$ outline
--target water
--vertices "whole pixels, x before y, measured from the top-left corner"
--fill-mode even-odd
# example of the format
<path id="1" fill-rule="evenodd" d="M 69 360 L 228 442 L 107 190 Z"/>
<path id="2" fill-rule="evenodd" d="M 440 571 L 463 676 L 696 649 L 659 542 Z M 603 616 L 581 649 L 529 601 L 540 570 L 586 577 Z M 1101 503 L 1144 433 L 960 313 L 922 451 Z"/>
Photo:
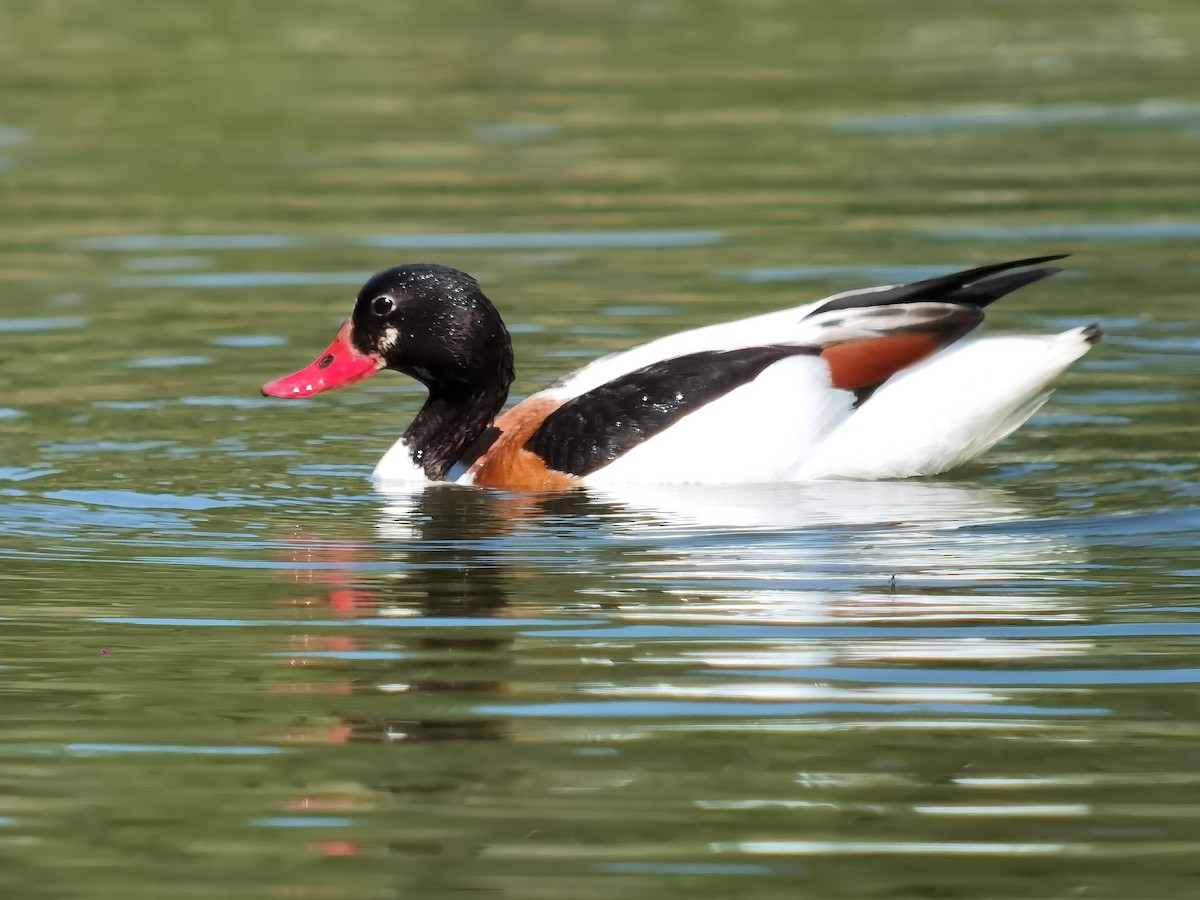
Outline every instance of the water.
<path id="1" fill-rule="evenodd" d="M 1195 764 L 1200 606 L 1195 211 L 1200 202 L 1190 5 L 1170 1 L 1139 11 L 1042 9 L 1026 4 L 849 4 L 834 18 L 784 4 L 448 5 L 435 16 L 409 2 L 314 8 L 223 1 L 195 6 L 34 5 L 6 19 L 0 229 L 0 891 L 11 897 L 764 897 L 1184 897 L 1196 893 L 1200 783 Z M 991 317 L 993 330 L 1056 330 L 1100 320 L 1109 332 L 1033 422 L 976 464 L 944 478 L 902 483 L 634 490 L 540 499 L 443 487 L 415 496 L 376 495 L 368 471 L 421 403 L 420 391 L 397 375 L 292 405 L 259 398 L 258 385 L 309 361 L 333 336 L 361 275 L 404 261 L 442 261 L 479 275 L 514 329 L 521 396 L 582 361 L 671 330 L 779 307 L 834 290 L 1005 258 L 1072 250 L 1071 271 L 1004 300 Z"/>

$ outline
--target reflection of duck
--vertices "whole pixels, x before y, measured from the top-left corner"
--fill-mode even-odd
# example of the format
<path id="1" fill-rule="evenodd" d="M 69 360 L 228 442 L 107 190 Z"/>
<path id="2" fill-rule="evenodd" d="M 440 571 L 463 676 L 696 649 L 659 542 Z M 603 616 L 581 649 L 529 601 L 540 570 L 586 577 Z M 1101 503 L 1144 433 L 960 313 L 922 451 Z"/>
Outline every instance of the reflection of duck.
<path id="1" fill-rule="evenodd" d="M 353 657 L 340 665 L 347 691 L 333 700 L 310 700 L 312 715 L 331 718 L 322 735 L 291 738 L 396 745 L 387 751 L 355 751 L 359 775 L 320 780 L 289 804 L 300 812 L 347 817 L 353 809 L 397 810 L 424 823 L 425 844 L 333 840 L 312 845 L 321 854 L 423 855 L 442 861 L 462 847 L 507 847 L 514 821 L 529 819 L 523 835 L 563 803 L 646 803 L 647 778 L 636 769 L 640 759 L 683 759 L 662 777 L 696 780 L 695 762 L 673 751 L 686 737 L 737 753 L 748 740 L 769 750 L 780 740 L 782 761 L 871 743 L 860 733 L 885 728 L 908 739 L 932 729 L 952 730 L 959 739 L 988 729 L 1079 738 L 1062 723 L 1078 704 L 1034 702 L 1019 670 L 1085 654 L 1091 646 L 1079 636 L 1024 635 L 1026 625 L 1070 622 L 1079 614 L 1069 598 L 1037 588 L 1052 568 L 1075 558 L 1056 533 L 1025 532 L 1031 511 L 1002 486 L 913 481 L 765 486 L 708 486 L 519 496 L 447 486 L 398 494 L 381 506 L 374 539 L 357 543 L 359 567 L 302 569 L 342 576 L 341 588 L 375 594 L 368 621 L 349 631 L 382 657 Z M 325 685 L 327 673 L 292 669 L 287 677 L 302 684 Z M 330 544 L 307 539 L 302 543 L 302 560 Z"/>
<path id="2" fill-rule="evenodd" d="M 289 603 L 307 616 L 326 608 L 346 619 L 391 622 L 461 619 L 472 623 L 473 629 L 384 628 L 372 633 L 384 641 L 339 633 L 298 635 L 292 639 L 288 663 L 295 669 L 312 660 L 374 658 L 376 667 L 369 682 L 342 682 L 327 691 L 339 695 L 381 692 L 409 697 L 464 692 L 487 696 L 504 690 L 497 676 L 506 666 L 512 637 L 507 628 L 481 634 L 478 621 L 506 615 L 505 575 L 488 550 L 488 542 L 504 532 L 505 524 L 495 509 L 501 495 L 458 489 L 424 491 L 406 509 L 389 513 L 383 523 L 402 517 L 407 527 L 401 532 L 380 528 L 384 536 L 403 542 L 394 571 L 381 578 L 368 578 L 352 564 L 379 556 L 387 545 L 332 542 L 308 534 L 299 536 L 293 554 L 306 565 L 297 571 L 305 580 L 318 579 L 325 589 L 318 597 L 308 594 Z M 501 740 L 499 726 L 490 718 L 460 718 L 431 715 L 399 717 L 395 711 L 421 705 L 387 699 L 378 714 L 337 714 L 332 725 L 315 734 L 300 731 L 293 739 L 337 742 L 374 741 Z M 314 570 L 312 562 L 327 564 Z"/>
<path id="3" fill-rule="evenodd" d="M 903 720 L 903 728 L 964 727 L 964 715 L 994 716 L 1008 704 L 1028 703 L 1021 691 L 970 668 L 1082 657 L 1094 646 L 1083 637 L 1038 628 L 1080 622 L 1085 607 L 1047 585 L 1085 562 L 1084 549 L 1063 532 L 1029 527 L 1032 513 L 1018 494 L 999 486 L 921 481 L 841 482 L 784 485 L 642 486 L 580 492 L 598 511 L 579 519 L 577 544 L 596 544 L 598 526 L 607 549 L 587 594 L 605 610 L 597 627 L 556 632 L 592 656 L 636 663 L 630 670 L 602 669 L 574 689 L 598 704 L 617 702 L 690 705 L 693 713 L 704 704 L 812 704 L 807 715 L 818 717 L 838 706 L 842 713 L 885 717 L 898 726 L 905 703 L 945 711 Z M 783 721 L 766 706 L 754 709 L 755 725 L 724 723 L 717 728 L 835 729 L 844 723 Z M 530 699 L 508 696 L 487 711 L 497 713 L 543 712 Z M 544 528 L 525 537 L 531 544 L 544 540 Z M 574 569 L 587 571 L 578 553 L 571 556 Z"/>
<path id="4" fill-rule="evenodd" d="M 615 541 L 632 548 L 620 573 L 639 582 L 666 583 L 720 596 L 762 591 L 778 609 L 786 584 L 806 592 L 816 584 L 823 586 L 816 594 L 825 602 L 825 589 L 836 582 L 847 588 L 887 591 L 890 576 L 897 576 L 902 591 L 917 584 L 960 588 L 1033 576 L 1045 581 L 1047 570 L 1077 558 L 1080 549 L 1056 534 L 1029 533 L 1030 514 L 1015 494 L 996 486 L 923 481 L 855 482 L 841 481 L 786 485 L 639 486 L 588 491 L 589 496 L 603 501 L 608 517 L 593 516 Z M 655 535 L 647 548 L 647 533 Z"/>
<path id="5" fill-rule="evenodd" d="M 1023 512 L 1005 492 L 981 485 L 968 486 L 926 481 L 826 481 L 788 485 L 653 485 L 615 486 L 588 491 L 591 496 L 618 506 L 629 514 L 643 513 L 672 534 L 684 535 L 706 530 L 725 534 L 841 528 L 870 528 L 902 524 L 910 529 L 954 528 L 1019 519 Z"/>
<path id="6" fill-rule="evenodd" d="M 554 490 L 584 484 L 709 482 L 756 483 L 834 478 L 890 478 L 939 473 L 978 456 L 1028 419 L 1044 400 L 1046 385 L 1099 338 L 1099 327 L 1078 328 L 1055 336 L 1019 336 L 955 343 L 983 320 L 983 308 L 1000 297 L 1059 270 L 1052 268 L 1017 269 L 1060 257 L 1044 257 L 986 266 L 906 285 L 864 289 L 838 294 L 809 305 L 675 334 L 589 364 L 497 417 L 514 376 L 511 343 L 499 315 L 471 276 L 439 265 L 405 265 L 377 274 L 362 287 L 354 311 L 329 348 L 311 366 L 263 386 L 266 395 L 294 399 L 356 381 L 389 367 L 410 375 L 429 387 L 429 398 L 408 429 L 374 470 L 379 482 L 445 481 L 515 489 Z"/>

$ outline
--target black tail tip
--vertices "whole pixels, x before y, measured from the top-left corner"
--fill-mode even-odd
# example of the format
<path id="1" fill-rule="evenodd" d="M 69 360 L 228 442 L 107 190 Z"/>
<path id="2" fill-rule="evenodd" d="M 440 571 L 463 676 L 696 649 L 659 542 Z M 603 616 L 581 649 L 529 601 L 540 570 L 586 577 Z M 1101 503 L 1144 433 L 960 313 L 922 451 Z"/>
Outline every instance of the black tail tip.
<path id="1" fill-rule="evenodd" d="M 1081 335 L 1088 344 L 1095 344 L 1099 342 L 1104 333 L 1103 329 L 1099 323 L 1092 323 L 1082 330 Z"/>

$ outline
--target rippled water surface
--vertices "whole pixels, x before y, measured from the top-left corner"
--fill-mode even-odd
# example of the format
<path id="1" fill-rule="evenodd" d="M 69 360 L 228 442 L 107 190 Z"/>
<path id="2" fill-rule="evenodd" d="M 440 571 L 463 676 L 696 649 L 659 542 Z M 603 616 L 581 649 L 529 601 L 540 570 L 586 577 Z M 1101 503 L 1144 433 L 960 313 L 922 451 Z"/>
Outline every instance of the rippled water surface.
<path id="1" fill-rule="evenodd" d="M 11 898 L 770 897 L 1186 897 L 1200 893 L 1200 583 L 1197 457 L 1200 118 L 1192 4 L 866 3 L 673 3 L 359 3 L 93 4 L 72 0 L 16 10 L 0 40 L 0 754 L 0 889 Z M 1108 333 L 1031 423 L 974 465 L 941 479 L 898 483 L 659 489 L 538 498 L 439 487 L 414 496 L 376 495 L 367 474 L 422 401 L 420 390 L 396 374 L 293 406 L 260 398 L 258 384 L 308 362 L 327 343 L 365 275 L 401 261 L 442 261 L 478 275 L 513 329 L 522 394 L 590 358 L 681 327 L 772 309 L 840 289 L 1048 251 L 1073 253 L 1069 272 L 1003 300 L 990 318 L 992 331 L 1056 330 L 1100 320 Z"/>

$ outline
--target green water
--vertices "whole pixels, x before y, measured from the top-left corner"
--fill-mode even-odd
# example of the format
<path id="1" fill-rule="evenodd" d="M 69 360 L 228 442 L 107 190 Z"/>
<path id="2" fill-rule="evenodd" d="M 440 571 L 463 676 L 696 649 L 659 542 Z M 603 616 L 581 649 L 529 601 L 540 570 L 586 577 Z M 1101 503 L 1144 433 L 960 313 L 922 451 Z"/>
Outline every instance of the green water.
<path id="1" fill-rule="evenodd" d="M 1200 11 L 1187 2 L 619 2 L 61 3 L 0 6 L 0 891 L 13 898 L 1176 897 L 1200 894 L 1200 715 L 1197 433 L 1200 231 Z M 656 491 L 539 500 L 446 488 L 393 499 L 373 493 L 367 474 L 422 400 L 400 375 L 292 405 L 259 398 L 259 384 L 306 363 L 329 341 L 363 276 L 401 261 L 442 261 L 478 275 L 514 330 L 522 394 L 592 357 L 677 328 L 794 304 L 838 289 L 1048 251 L 1073 253 L 1070 271 L 999 303 L 992 330 L 1054 330 L 1101 320 L 1109 332 L 1033 422 L 969 469 L 925 483 Z"/>

